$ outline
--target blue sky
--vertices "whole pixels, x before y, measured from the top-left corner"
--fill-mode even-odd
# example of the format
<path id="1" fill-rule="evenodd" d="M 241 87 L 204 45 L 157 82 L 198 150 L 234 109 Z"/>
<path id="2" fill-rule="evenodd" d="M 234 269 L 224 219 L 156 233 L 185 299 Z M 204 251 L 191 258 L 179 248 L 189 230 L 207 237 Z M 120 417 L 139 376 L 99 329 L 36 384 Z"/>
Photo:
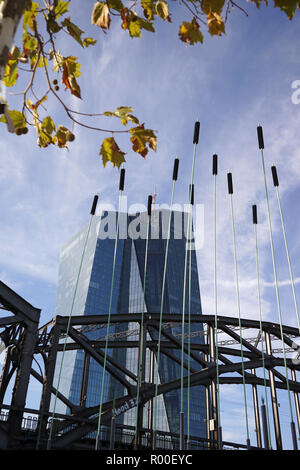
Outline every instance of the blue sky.
<path id="1" fill-rule="evenodd" d="M 90 13 L 82 14 L 82 2 L 72 0 L 71 17 L 86 33 L 98 39 L 97 45 L 85 51 L 69 40 L 60 41 L 59 46 L 65 54 L 77 55 L 82 65 L 82 75 L 79 80 L 83 101 L 60 92 L 75 109 L 86 112 L 101 112 L 114 109 L 118 106 L 132 106 L 136 115 L 150 127 L 158 130 L 158 152 L 150 152 L 145 161 L 131 150 L 126 139 L 116 138 L 126 153 L 126 193 L 129 203 L 144 203 L 156 184 L 159 204 L 170 202 L 173 160 L 177 155 L 180 159 L 179 178 L 176 187 L 175 202 L 186 204 L 192 162 L 194 121 L 200 120 L 201 128 L 195 168 L 195 203 L 204 205 L 204 247 L 197 252 L 203 313 L 213 313 L 213 238 L 211 157 L 213 153 L 219 154 L 218 197 L 218 269 L 219 311 L 221 315 L 237 316 L 229 198 L 227 194 L 226 172 L 233 172 L 234 194 L 242 317 L 258 318 L 257 305 L 254 239 L 251 210 L 252 203 L 258 205 L 258 230 L 263 302 L 263 319 L 278 321 L 265 203 L 262 169 L 255 128 L 260 123 L 264 128 L 265 154 L 283 319 L 284 323 L 297 326 L 276 198 L 271 178 L 270 165 L 277 165 L 280 184 L 279 188 L 295 280 L 296 293 L 299 298 L 300 266 L 299 216 L 300 178 L 299 122 L 300 106 L 292 103 L 292 81 L 300 79 L 299 60 L 299 14 L 291 21 L 278 9 L 262 6 L 260 12 L 253 4 L 246 4 L 248 18 L 235 8 L 230 15 L 226 28 L 226 36 L 219 38 L 205 34 L 204 44 L 187 47 L 178 39 L 177 31 L 184 11 L 171 3 L 173 24 L 157 22 L 157 34 L 144 32 L 142 39 L 131 39 L 114 18 L 108 35 L 90 24 Z M 20 137 L 10 136 L 2 124 L 0 131 L 0 181 L 1 185 L 0 278 L 35 306 L 42 309 L 42 324 L 54 315 L 59 249 L 88 219 L 92 196 L 99 191 L 101 201 L 117 205 L 119 172 L 108 165 L 104 170 L 98 153 L 103 136 L 75 126 L 76 141 L 66 151 L 52 147 L 42 150 L 37 147 L 34 132 Z M 224 394 L 224 421 L 227 425 L 226 439 L 245 440 L 244 427 L 236 429 L 234 409 L 240 417 L 239 393 L 233 385 Z M 52 104 L 57 123 L 69 125 L 63 113 Z M 235 408 L 231 406 L 231 415 L 225 412 L 225 403 L 234 398 Z M 289 421 L 282 404 L 282 422 Z M 105 126 L 112 126 L 115 122 L 106 119 Z"/>

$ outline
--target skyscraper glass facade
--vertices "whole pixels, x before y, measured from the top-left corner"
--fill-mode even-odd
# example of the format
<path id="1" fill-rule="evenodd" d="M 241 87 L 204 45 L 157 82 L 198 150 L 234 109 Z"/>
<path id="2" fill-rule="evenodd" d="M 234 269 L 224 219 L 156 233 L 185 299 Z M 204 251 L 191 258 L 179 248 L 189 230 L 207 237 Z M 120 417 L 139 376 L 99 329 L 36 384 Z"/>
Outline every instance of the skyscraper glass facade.
<path id="1" fill-rule="evenodd" d="M 143 312 L 160 313 L 163 276 L 169 218 L 171 213 L 171 225 L 163 309 L 164 313 L 182 313 L 186 238 L 187 214 L 177 211 L 153 210 L 149 232 L 148 255 L 145 288 L 145 306 L 143 292 L 146 243 L 145 231 L 147 214 L 143 213 L 134 215 L 120 214 L 120 228 L 116 254 L 111 313 L 128 313 L 128 324 L 111 324 L 109 334 L 119 333 L 129 340 L 138 340 L 138 324 L 130 321 L 130 314 Z M 109 309 L 115 242 L 111 235 L 111 226 L 116 227 L 116 212 L 106 212 L 93 218 L 82 264 L 75 300 L 73 300 L 75 287 L 87 233 L 86 226 L 61 250 L 56 311 L 56 315 L 69 315 L 74 301 L 72 315 L 86 315 L 107 314 Z M 82 379 L 85 356 L 81 350 L 66 352 L 60 378 L 59 373 L 61 355 L 59 356 L 56 371 L 56 384 L 61 392 L 77 405 L 83 400 L 86 406 L 97 405 L 100 401 L 103 368 L 90 358 L 87 390 L 83 397 L 82 388 Z M 156 429 L 175 433 L 179 433 L 180 390 L 174 390 L 158 397 Z M 196 251 L 192 250 L 188 252 L 191 262 L 191 269 L 187 270 L 185 305 L 185 313 L 201 314 L 201 305 L 196 257 Z M 190 435 L 205 437 L 205 397 L 203 387 L 192 387 L 190 391 Z M 108 353 L 129 370 L 136 373 L 138 364 L 138 350 L 133 348 L 108 350 Z M 165 355 L 161 354 L 158 380 L 163 383 L 180 378 L 181 367 Z M 125 388 L 115 379 L 106 372 L 105 376 L 104 401 L 125 394 Z M 132 408 L 117 418 L 118 422 L 130 425 L 136 425 L 136 409 Z M 104 339 L 107 332 L 105 327 L 86 333 L 89 339 Z M 181 341 L 181 325 L 171 324 L 168 330 Z M 146 353 L 146 381 L 150 373 L 150 351 Z M 56 412 L 67 412 L 66 407 L 58 400 L 56 407 Z M 158 333 L 152 329 L 147 332 L 148 339 L 157 339 Z M 148 404 L 144 408 L 143 422 L 147 428 Z M 203 342 L 202 336 L 196 333 L 191 342 Z M 201 331 L 201 325 L 191 325 L 191 332 Z M 187 412 L 187 391 L 184 390 L 184 411 Z M 199 369 L 199 365 L 192 360 L 190 366 Z M 180 350 L 171 353 L 180 357 Z"/>

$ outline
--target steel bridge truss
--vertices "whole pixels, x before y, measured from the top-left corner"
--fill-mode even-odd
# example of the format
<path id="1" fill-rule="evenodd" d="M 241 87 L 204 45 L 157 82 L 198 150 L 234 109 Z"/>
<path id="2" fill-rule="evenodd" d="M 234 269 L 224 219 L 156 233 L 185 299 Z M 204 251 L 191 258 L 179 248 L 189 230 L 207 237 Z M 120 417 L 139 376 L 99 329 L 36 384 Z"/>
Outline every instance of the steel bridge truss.
<path id="1" fill-rule="evenodd" d="M 1 342 L 0 349 L 6 350 L 0 381 L 0 410 L 8 410 L 7 420 L 0 422 L 0 449 L 16 449 L 22 447 L 45 448 L 49 435 L 49 422 L 52 416 L 50 405 L 51 398 L 55 395 L 68 408 L 68 414 L 55 413 L 51 443 L 51 449 L 79 448 L 83 439 L 97 429 L 99 406 L 86 407 L 86 393 L 88 381 L 88 370 L 90 357 L 103 367 L 104 362 L 106 339 L 101 330 L 107 326 L 108 315 L 71 316 L 56 316 L 44 326 L 39 327 L 40 310 L 33 307 L 7 286 L 0 281 L 0 336 Z M 194 365 L 188 369 L 188 360 L 183 365 L 185 371 L 183 385 L 198 386 L 205 386 L 206 398 L 207 446 L 218 448 L 218 425 L 216 375 L 217 365 L 216 350 L 218 354 L 219 383 L 222 387 L 228 384 L 243 384 L 242 370 L 244 364 L 244 381 L 252 387 L 257 442 L 255 447 L 264 448 L 257 388 L 266 384 L 270 392 L 276 448 L 282 449 L 281 427 L 276 390 L 287 390 L 287 382 L 294 397 L 298 428 L 300 430 L 300 413 L 299 400 L 300 384 L 297 380 L 297 373 L 300 369 L 300 363 L 295 354 L 293 358 L 285 358 L 290 375 L 288 381 L 283 373 L 284 361 L 281 348 L 273 349 L 273 343 L 282 339 L 280 326 L 275 323 L 241 319 L 241 329 L 237 318 L 218 316 L 218 348 L 215 343 L 215 315 L 190 315 L 191 325 L 198 325 L 198 333 L 194 331 L 191 336 L 203 336 L 199 342 L 191 342 L 188 349 L 188 338 L 185 334 L 184 349 L 186 359 L 189 352 Z M 116 409 L 139 406 L 138 445 L 142 445 L 143 435 L 152 433 L 150 416 L 147 430 L 142 427 L 143 409 L 148 402 L 150 414 L 155 393 L 154 373 L 146 379 L 145 368 L 146 352 L 152 359 L 157 356 L 158 347 L 157 334 L 160 322 L 160 314 L 148 313 L 143 315 L 143 329 L 140 328 L 142 313 L 111 314 L 110 325 L 136 323 L 138 328 L 108 335 L 108 351 L 141 347 L 140 373 L 142 378 L 139 394 L 139 404 L 136 403 L 138 378 L 136 373 L 120 364 L 111 353 L 106 356 L 106 371 L 120 383 L 125 393 L 102 404 L 101 426 L 109 428 Z M 80 402 L 76 404 L 53 386 L 58 353 L 64 349 L 68 351 L 80 350 L 84 351 L 84 367 L 82 377 Z M 175 351 L 181 350 L 181 339 L 172 332 L 172 327 L 182 325 L 182 315 L 169 313 L 163 315 L 163 325 L 159 352 L 178 364 L 180 360 Z M 33 410 L 25 407 L 30 377 L 35 378 L 42 386 L 39 409 Z M 282 326 L 285 351 L 295 351 L 295 338 L 299 337 L 299 329 L 289 326 Z M 25 412 L 38 416 L 37 426 L 29 440 L 21 425 Z M 158 385 L 157 394 L 161 395 L 181 387 L 181 378 Z M 7 388 L 13 384 L 10 404 L 4 404 Z M 99 338 L 91 340 L 87 335 L 91 331 L 100 330 Z M 266 350 L 262 353 L 261 342 L 263 338 Z M 263 363 L 268 377 L 263 379 Z M 68 330 L 68 342 L 63 341 Z"/>

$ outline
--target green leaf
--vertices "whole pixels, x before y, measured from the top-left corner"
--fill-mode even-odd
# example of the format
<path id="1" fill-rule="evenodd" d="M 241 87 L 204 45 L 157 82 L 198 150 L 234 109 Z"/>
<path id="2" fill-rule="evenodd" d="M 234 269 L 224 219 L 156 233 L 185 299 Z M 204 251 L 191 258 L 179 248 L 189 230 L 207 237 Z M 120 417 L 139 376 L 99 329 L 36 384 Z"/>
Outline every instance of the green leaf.
<path id="1" fill-rule="evenodd" d="M 53 143 L 58 145 L 58 147 L 62 148 L 66 148 L 67 146 L 68 138 L 70 134 L 70 131 L 65 127 L 61 125 L 58 128 L 56 133 L 53 137 Z"/>
<path id="2" fill-rule="evenodd" d="M 124 7 L 124 6 L 121 0 L 107 0 L 107 5 L 108 3 L 109 8 L 120 12 Z"/>
<path id="3" fill-rule="evenodd" d="M 96 25 L 100 27 L 104 30 L 109 29 L 110 23 L 110 19 L 109 8 L 106 2 L 101 2 L 99 1 L 94 4 L 94 9 L 93 7 L 91 22 Z"/>
<path id="4" fill-rule="evenodd" d="M 33 32 L 34 30 L 34 22 L 38 14 L 39 7 L 38 3 L 33 1 L 29 6 L 30 7 L 25 8 L 23 16 L 23 30 L 27 32 L 27 25 Z"/>
<path id="5" fill-rule="evenodd" d="M 202 0 L 201 3 L 201 8 L 202 10 L 206 15 L 210 13 L 211 12 L 215 12 L 220 14 L 222 10 L 225 3 L 225 0 Z"/>
<path id="6" fill-rule="evenodd" d="M 15 85 L 18 77 L 18 59 L 20 56 L 20 50 L 15 45 L 14 47 L 8 56 L 8 60 L 4 71 L 3 82 L 3 83 L 6 87 L 10 87 Z"/>
<path id="7" fill-rule="evenodd" d="M 58 18 L 58 17 L 64 15 L 67 11 L 68 13 L 68 8 L 70 1 L 68 1 L 58 0 L 57 7 L 56 5 L 55 12 L 55 17 Z"/>
<path id="8" fill-rule="evenodd" d="M 47 25 L 48 29 L 49 30 L 53 33 L 55 33 L 59 32 L 62 28 L 53 18 L 49 17 L 48 17 L 47 21 Z"/>
<path id="9" fill-rule="evenodd" d="M 48 117 L 45 117 L 41 125 L 43 129 L 48 133 L 46 134 L 51 134 L 56 131 L 56 127 L 51 117 L 50 116 L 46 116 Z"/>
<path id="10" fill-rule="evenodd" d="M 104 168 L 109 160 L 112 163 L 114 167 L 116 166 L 119 168 L 124 161 L 125 163 L 125 159 L 124 157 L 125 153 L 120 150 L 114 138 L 110 137 L 103 140 L 101 148 L 99 153 L 102 157 L 103 164 Z"/>
<path id="11" fill-rule="evenodd" d="M 15 110 L 9 110 L 8 108 L 8 112 L 11 119 L 15 128 L 22 128 L 26 127 L 26 122 L 24 114 L 22 112 Z M 5 115 L 3 114 L 0 119 L 0 122 L 7 123 L 7 121 Z"/>
<path id="12" fill-rule="evenodd" d="M 65 18 L 63 22 L 61 23 L 63 27 L 66 27 L 68 32 L 81 46 L 82 47 L 84 47 L 81 37 L 84 31 L 82 30 L 76 25 L 72 22 L 71 23 L 70 16 L 69 18 Z"/>
<path id="13" fill-rule="evenodd" d="M 97 42 L 97 40 L 93 38 L 87 37 L 88 38 L 84 38 L 83 43 L 83 44 L 85 47 L 89 47 L 91 45 L 95 45 Z"/>

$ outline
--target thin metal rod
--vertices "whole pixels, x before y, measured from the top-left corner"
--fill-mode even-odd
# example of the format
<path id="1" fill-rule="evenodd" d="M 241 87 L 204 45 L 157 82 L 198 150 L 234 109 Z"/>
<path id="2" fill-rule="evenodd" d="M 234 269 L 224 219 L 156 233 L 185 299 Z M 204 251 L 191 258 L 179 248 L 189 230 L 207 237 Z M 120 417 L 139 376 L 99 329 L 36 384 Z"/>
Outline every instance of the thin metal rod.
<path id="1" fill-rule="evenodd" d="M 148 255 L 149 230 L 150 223 L 150 215 L 147 215 L 147 226 L 146 241 L 145 254 L 144 269 L 143 292 L 143 300 L 141 320 L 140 331 L 139 353 L 138 358 L 138 378 L 137 387 L 136 416 L 135 439 L 135 446 L 137 446 L 138 431 L 139 413 L 139 409 L 140 389 L 141 383 L 142 367 L 144 367 L 143 361 L 144 333 L 144 322 L 145 302 L 146 280 L 147 271 Z"/>
<path id="2" fill-rule="evenodd" d="M 273 239 L 271 218 L 269 202 L 268 190 L 267 186 L 265 166 L 263 148 L 261 148 L 261 155 L 263 171 L 265 191 L 267 210 L 268 216 L 269 232 L 271 249 L 273 269 L 274 278 L 278 313 L 280 330 L 282 346 L 283 354 L 284 365 L 286 378 L 286 382 L 288 394 L 289 407 L 291 419 L 291 422 L 293 422 L 293 414 L 291 397 L 286 359 L 285 344 L 283 335 L 282 318 L 281 308 L 280 301 L 278 283 L 276 264 L 275 257 Z"/>
<path id="3" fill-rule="evenodd" d="M 236 287 L 237 303 L 238 315 L 240 338 L 241 357 L 242 365 L 242 374 L 243 384 L 244 400 L 245 418 L 246 424 L 247 442 L 247 446 L 250 445 L 249 428 L 247 406 L 247 396 L 245 379 L 244 358 L 242 338 L 242 332 L 240 312 L 240 304 L 239 285 L 238 270 L 237 259 L 236 240 L 235 231 L 234 214 L 232 193 L 229 193 L 230 201 L 232 224 L 233 241 L 234 253 L 234 263 L 235 269 Z"/>
<path id="4" fill-rule="evenodd" d="M 59 372 L 58 379 L 55 396 L 52 416 L 47 444 L 47 450 L 51 450 L 51 443 L 53 431 L 53 426 L 56 408 L 58 394 L 61 377 L 64 358 L 68 336 L 70 328 L 72 315 L 76 297 L 79 281 L 80 276 L 82 268 L 84 257 L 90 232 L 92 222 L 94 215 L 94 211 L 92 211 L 89 222 L 86 235 L 81 258 L 77 277 L 71 305 L 70 313 L 65 334 L 65 339 L 63 347 L 62 356 Z"/>
<path id="5" fill-rule="evenodd" d="M 117 249 L 118 238 L 119 226 L 119 219 L 121 204 L 122 192 L 124 190 L 120 189 L 119 194 L 119 204 L 117 218 L 116 235 L 114 247 L 113 267 L 112 274 L 110 293 L 109 306 L 108 318 L 107 327 L 104 358 L 102 373 L 101 392 L 99 410 L 97 431 L 95 445 L 95 450 L 99 450 L 99 443 L 101 423 L 101 419 L 102 409 L 104 394 L 104 387 L 106 367 L 107 358 L 108 342 L 109 336 L 110 322 L 112 303 L 112 299 L 114 283 L 115 269 Z"/>
<path id="6" fill-rule="evenodd" d="M 157 362 L 155 378 L 155 393 L 153 403 L 153 448 L 155 448 L 156 442 L 155 444 L 157 425 L 157 404 L 158 384 L 158 380 L 160 360 L 161 339 L 162 321 L 164 300 L 165 288 L 166 277 L 169 246 L 170 232 L 171 226 L 172 208 L 174 199 L 175 185 L 176 180 L 173 179 L 172 188 L 170 213 L 168 225 L 168 231 L 165 256 L 162 286 L 160 313 L 159 329 L 158 338 L 157 354 L 157 358 L 156 362 Z"/>
<path id="7" fill-rule="evenodd" d="M 189 283 L 188 306 L 188 368 L 187 372 L 188 376 L 187 399 L 187 440 L 189 443 L 190 437 L 190 377 L 191 359 L 190 355 L 191 351 L 191 304 L 192 276 L 192 249 L 190 249 L 189 256 Z M 189 239 L 192 240 L 192 224 L 190 224 L 190 230 Z"/>
<path id="8" fill-rule="evenodd" d="M 217 275 L 217 171 L 215 168 L 214 175 L 214 290 L 215 312 L 215 351 L 216 373 L 216 378 L 217 406 L 217 414 L 218 440 L 218 447 L 220 451 L 223 447 L 222 442 L 221 418 L 220 407 L 220 398 L 219 375 L 218 338 L 218 308 Z"/>
<path id="9" fill-rule="evenodd" d="M 183 290 L 182 316 L 182 329 L 181 360 L 181 376 L 180 399 L 180 411 L 183 412 L 183 388 L 184 366 L 184 343 L 185 321 L 185 313 L 186 291 L 187 264 L 188 253 L 188 249 L 192 249 L 189 246 L 190 224 L 192 224 L 192 204 L 193 190 L 194 174 L 196 154 L 196 150 L 198 139 L 194 140 L 194 147 L 192 163 L 191 180 L 189 188 L 189 205 L 190 205 L 188 213 L 187 229 L 187 233 L 185 249 L 184 277 Z"/>
<path id="10" fill-rule="evenodd" d="M 270 367 L 269 371 L 270 389 L 272 407 L 273 415 L 274 427 L 276 444 L 277 450 L 282 450 L 282 443 L 280 423 L 279 413 L 278 406 L 276 389 L 275 384 L 274 374 L 272 369 Z M 266 339 L 266 352 L 270 357 L 272 354 L 272 347 L 270 333 L 266 331 L 265 335 Z"/>
<path id="11" fill-rule="evenodd" d="M 294 280 L 293 275 L 290 258 L 287 240 L 285 226 L 279 194 L 278 186 L 275 186 L 280 215 L 281 221 L 282 229 L 284 240 L 286 253 L 288 264 L 292 290 L 295 309 L 297 320 L 299 332 L 300 334 L 300 327 L 299 310 L 295 291 Z"/>
<path id="12" fill-rule="evenodd" d="M 258 306 L 259 313 L 259 317 L 260 333 L 259 333 L 261 340 L 262 366 L 263 367 L 264 387 L 265 402 L 266 402 L 265 410 L 267 418 L 268 434 L 268 438 L 270 439 L 269 446 L 271 449 L 272 445 L 271 441 L 270 424 L 269 418 L 268 399 L 266 379 L 265 357 L 264 348 L 265 350 L 264 341 L 264 336 L 262 326 L 262 310 L 261 293 L 260 278 L 259 257 L 258 244 L 257 227 L 257 223 L 253 223 L 254 229 L 255 247 L 256 259 L 256 264 L 257 284 Z"/>

